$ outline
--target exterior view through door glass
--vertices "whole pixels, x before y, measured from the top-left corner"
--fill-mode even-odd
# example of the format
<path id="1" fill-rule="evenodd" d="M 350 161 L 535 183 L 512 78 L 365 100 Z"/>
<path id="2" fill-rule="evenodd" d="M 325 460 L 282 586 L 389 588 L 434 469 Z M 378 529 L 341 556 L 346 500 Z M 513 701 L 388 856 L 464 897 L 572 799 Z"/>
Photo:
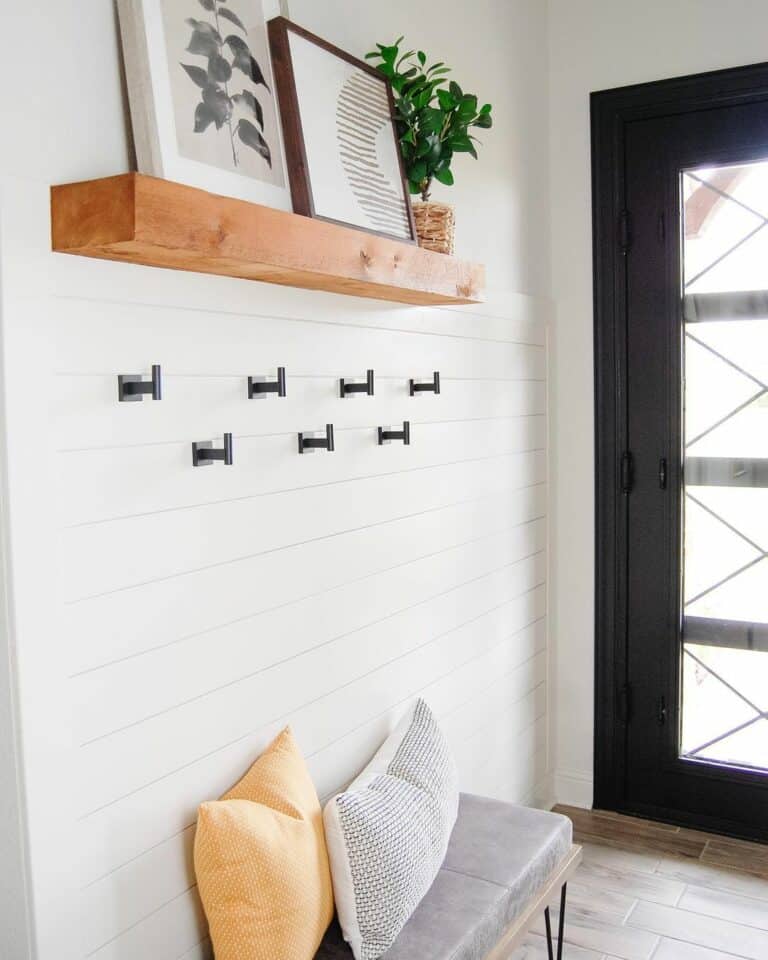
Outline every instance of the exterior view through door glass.
<path id="1" fill-rule="evenodd" d="M 684 442 L 682 692 L 680 755 L 686 759 L 768 772 L 768 159 L 757 162 L 685 170 L 681 175 L 683 298 Z"/>

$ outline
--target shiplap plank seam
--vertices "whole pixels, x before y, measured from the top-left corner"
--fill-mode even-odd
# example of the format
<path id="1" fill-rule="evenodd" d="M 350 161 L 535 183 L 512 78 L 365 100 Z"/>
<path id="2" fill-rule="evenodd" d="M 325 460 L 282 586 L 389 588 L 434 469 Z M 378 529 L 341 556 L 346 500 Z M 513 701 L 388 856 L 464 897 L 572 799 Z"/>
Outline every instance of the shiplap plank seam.
<path id="1" fill-rule="evenodd" d="M 411 468 L 357 476 L 288 487 L 277 488 L 261 492 L 222 499 L 204 501 L 176 506 L 119 515 L 71 524 L 62 524 L 62 529 L 72 529 L 76 527 L 121 521 L 160 514 L 193 509 L 227 503 L 234 503 L 261 498 L 344 484 L 351 484 L 360 481 L 372 480 L 394 476 L 439 469 L 446 467 L 480 463 L 507 458 L 511 458 L 546 452 L 544 447 L 536 447 L 531 449 L 441 462 L 436 464 L 426 464 Z"/>
<path id="2" fill-rule="evenodd" d="M 528 631 L 535 630 L 546 623 L 546 614 L 541 614 L 526 622 L 481 653 L 470 656 L 455 667 L 435 677 L 425 689 L 427 691 L 443 682 L 450 677 L 486 658 L 490 659 L 502 648 L 519 638 Z M 321 746 L 308 752 L 306 758 L 309 763 L 316 757 L 330 750 L 339 743 L 364 729 L 372 726 L 378 721 L 409 702 L 414 694 L 410 693 L 407 696 L 387 705 L 387 707 L 345 731 L 340 735 L 324 742 Z M 138 859 L 145 853 L 151 851 L 194 827 L 194 821 L 190 821 L 180 829 L 159 839 L 134 856 L 118 864 L 112 869 L 90 881 L 88 887 Z M 546 647 L 542 646 L 523 659 L 514 663 L 505 674 L 509 675 L 522 669 L 546 653 Z M 278 723 L 286 722 L 302 708 L 297 709 L 279 718 Z M 463 709 L 477 697 L 471 697 L 456 709 Z M 535 587 L 525 593 L 533 593 L 541 588 Z M 440 715 L 447 716 L 447 712 Z"/>
<path id="3" fill-rule="evenodd" d="M 66 448 L 60 448 L 56 452 L 61 455 L 74 455 L 83 453 L 104 452 L 119 450 L 138 450 L 151 447 L 184 446 L 190 443 L 189 438 L 180 438 L 140 443 L 134 443 Z M 545 415 L 541 412 L 497 416 L 457 418 L 449 419 L 438 418 L 429 420 L 410 420 L 412 428 L 459 424 L 496 422 L 501 423 L 517 420 L 539 418 Z M 233 440 L 252 440 L 282 438 L 293 438 L 298 430 L 297 424 L 297 431 L 282 430 L 278 432 L 240 433 L 232 432 Z M 363 425 L 345 426 L 334 426 L 335 435 L 347 433 L 369 433 L 376 430 L 379 424 L 372 423 Z"/>
<path id="4" fill-rule="evenodd" d="M 373 579 L 398 569 L 468 547 L 499 536 L 499 530 L 478 537 L 466 539 L 432 551 L 409 558 L 388 567 L 382 568 L 347 581 L 287 600 L 275 605 L 257 610 L 227 621 L 215 623 L 201 630 L 185 634 L 165 643 L 141 649 L 133 653 L 110 661 L 95 665 L 71 675 L 71 679 L 179 644 L 243 622 L 317 598 L 333 591 L 342 590 L 366 580 Z M 538 521 L 522 521 L 516 526 Z"/>
<path id="5" fill-rule="evenodd" d="M 447 596 L 462 588 L 487 578 L 497 573 L 542 555 L 546 550 L 540 549 L 518 559 L 475 577 L 452 586 L 435 594 L 431 594 L 410 605 L 397 609 L 382 617 L 364 624 L 348 632 L 331 638 L 282 660 L 275 661 L 255 671 L 243 675 L 222 685 L 211 688 L 187 700 L 182 701 L 160 711 L 146 716 L 80 743 L 80 747 L 85 747 L 152 720 L 226 689 L 228 689 L 270 670 L 332 645 L 337 642 L 364 630 L 373 628 L 393 618 L 425 604 Z M 487 609 L 483 613 L 459 626 L 464 626 L 507 605 L 511 600 L 505 600 L 495 606 Z M 409 651 L 391 661 L 386 661 L 381 666 L 393 663 L 413 652 Z"/>
<path id="6" fill-rule="evenodd" d="M 168 771 L 161 776 L 155 778 L 96 808 L 84 812 L 78 819 L 83 821 L 108 806 L 118 803 L 125 798 L 141 791 L 155 783 L 169 778 L 181 770 L 221 751 L 235 743 L 247 738 L 252 735 L 253 731 L 249 731 L 234 740 L 220 745 L 202 755 L 197 757 L 174 769 Z M 476 620 L 481 618 L 485 614 L 481 614 L 472 618 L 465 624 L 461 624 L 447 631 L 439 637 L 432 638 L 397 659 L 403 659 L 418 650 Z M 517 596 L 523 596 L 533 592 L 547 581 L 541 581 Z M 264 727 L 281 720 L 283 715 L 265 720 L 260 726 Z M 297 707 L 291 712 L 301 709 L 313 701 L 309 701 Z M 365 674 L 349 682 L 354 683 L 364 678 Z M 325 694 L 321 699 L 332 694 Z M 376 670 L 382 669 L 380 665 Z M 336 692 L 340 687 L 332 691 Z"/>
<path id="7" fill-rule="evenodd" d="M 379 664 L 374 668 L 356 676 L 335 688 L 307 701 L 293 708 L 292 712 L 302 709 L 311 704 L 322 700 L 341 690 L 377 673 L 384 668 L 389 667 L 418 653 L 449 635 L 469 626 L 508 604 L 519 596 L 528 591 L 523 591 L 503 603 L 486 610 L 430 638 L 392 659 Z M 173 769 L 114 798 L 107 803 L 86 812 L 83 817 L 89 816 L 111 803 L 117 802 L 145 788 L 151 784 L 171 776 L 183 768 L 226 749 L 234 744 L 250 737 L 260 728 L 276 723 L 281 718 L 279 714 L 264 720 L 257 728 L 249 730 L 228 741 L 217 746 Z M 114 736 L 126 730 L 141 726 L 149 721 L 145 720 L 113 733 L 109 736 Z M 545 581 L 541 580 L 530 589 L 535 589 L 544 585 Z M 158 717 L 171 713 L 179 707 L 160 713 Z"/>

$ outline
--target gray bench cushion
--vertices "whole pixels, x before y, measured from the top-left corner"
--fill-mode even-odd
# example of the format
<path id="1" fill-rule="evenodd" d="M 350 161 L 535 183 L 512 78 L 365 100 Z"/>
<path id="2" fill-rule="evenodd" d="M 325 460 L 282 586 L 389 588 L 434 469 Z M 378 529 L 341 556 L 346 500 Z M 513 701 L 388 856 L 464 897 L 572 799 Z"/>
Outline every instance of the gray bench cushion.
<path id="1" fill-rule="evenodd" d="M 432 886 L 385 956 L 387 960 L 479 960 L 491 951 L 502 935 L 571 849 L 571 821 L 560 815 L 513 805 L 468 794 L 461 794 L 457 823 L 453 831 L 445 860 Z M 350 960 L 352 955 L 335 921 L 314 960 Z"/>

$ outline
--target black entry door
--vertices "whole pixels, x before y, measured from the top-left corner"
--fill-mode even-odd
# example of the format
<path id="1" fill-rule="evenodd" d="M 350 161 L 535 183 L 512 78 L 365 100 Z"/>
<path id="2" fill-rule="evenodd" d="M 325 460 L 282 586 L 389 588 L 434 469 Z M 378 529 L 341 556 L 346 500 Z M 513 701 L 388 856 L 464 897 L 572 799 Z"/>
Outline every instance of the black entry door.
<path id="1" fill-rule="evenodd" d="M 594 129 L 597 422 L 597 566 L 596 805 L 768 840 L 768 87 L 765 67 L 597 94 L 593 104 Z"/>

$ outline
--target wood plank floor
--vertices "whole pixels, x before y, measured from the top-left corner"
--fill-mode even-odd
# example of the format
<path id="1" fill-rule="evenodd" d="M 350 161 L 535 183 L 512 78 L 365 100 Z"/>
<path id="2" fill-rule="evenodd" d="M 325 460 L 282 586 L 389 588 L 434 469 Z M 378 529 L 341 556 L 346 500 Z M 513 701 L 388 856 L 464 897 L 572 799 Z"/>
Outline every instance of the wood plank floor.
<path id="1" fill-rule="evenodd" d="M 606 812 L 557 807 L 574 822 L 574 839 L 584 846 L 584 860 L 568 887 L 565 960 L 768 960 L 768 846 L 714 836 L 705 833 Z M 509 960 L 547 960 L 543 918 Z M 551 904 L 556 923 L 558 904 Z"/>

